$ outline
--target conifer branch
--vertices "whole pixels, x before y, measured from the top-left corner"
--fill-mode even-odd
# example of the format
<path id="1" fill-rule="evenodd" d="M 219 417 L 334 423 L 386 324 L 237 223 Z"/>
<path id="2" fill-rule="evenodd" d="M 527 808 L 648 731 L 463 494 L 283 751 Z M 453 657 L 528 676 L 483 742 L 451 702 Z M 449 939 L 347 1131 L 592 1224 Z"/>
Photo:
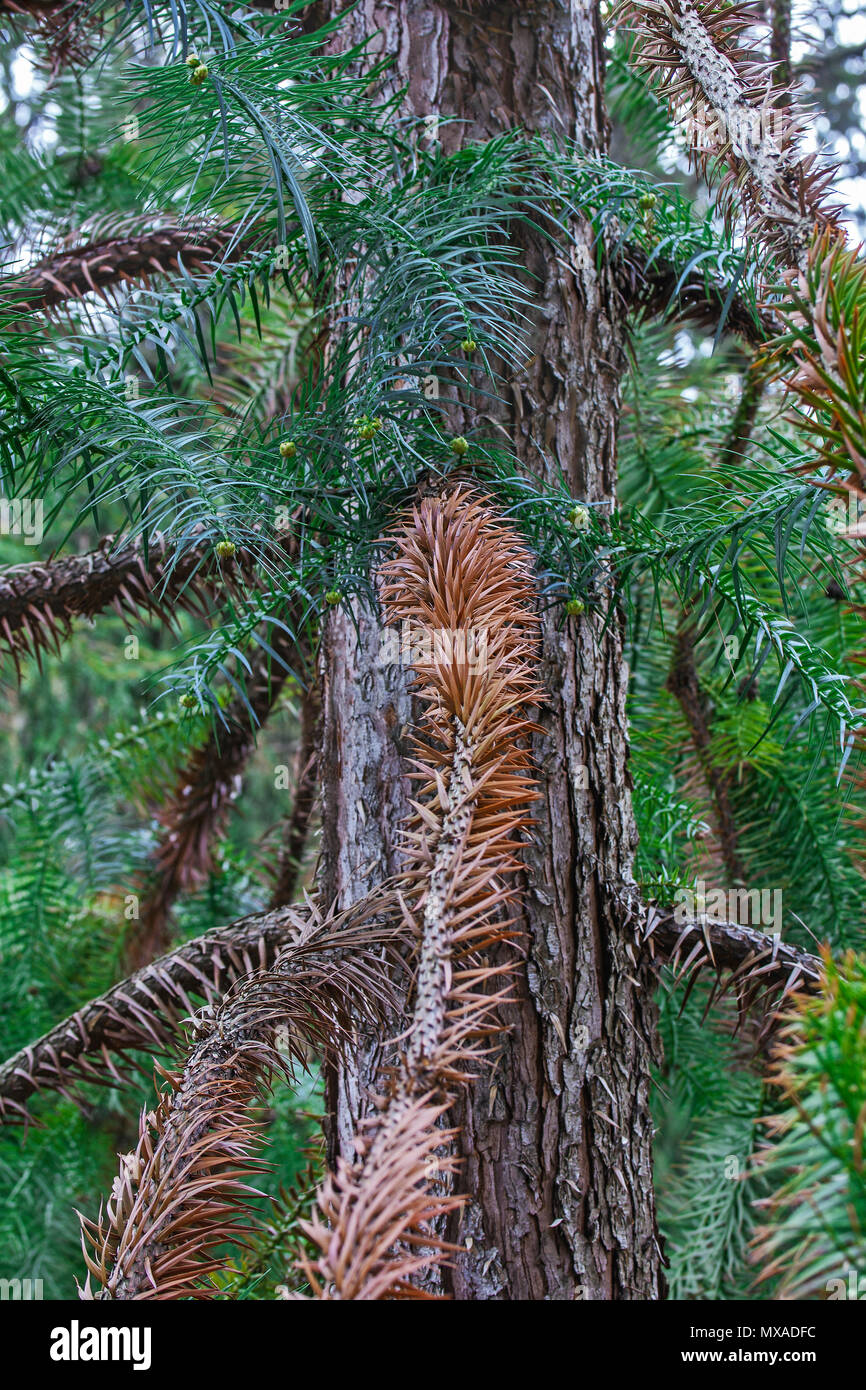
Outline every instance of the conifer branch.
<path id="1" fill-rule="evenodd" d="M 26 29 L 30 40 L 37 36 L 40 41 L 40 49 L 33 45 L 36 54 L 54 79 L 60 71 L 72 66 L 80 66 L 93 58 L 94 38 L 101 30 L 101 21 L 85 0 L 0 0 L 0 11 L 7 23 L 20 24 Z"/>
<path id="2" fill-rule="evenodd" d="M 0 1123 L 29 1123 L 27 1104 L 35 1095 L 55 1092 L 81 1103 L 78 1087 L 82 1082 L 107 1085 L 124 1084 L 129 1078 L 127 1053 L 159 1054 L 173 1045 L 183 1019 L 195 1013 L 197 999 L 214 1006 L 240 977 L 270 968 L 280 951 L 318 915 L 318 908 L 309 904 L 259 913 L 187 942 L 139 970 L 0 1065 Z M 768 986 L 784 985 L 797 968 L 804 984 L 795 980 L 792 988 L 814 988 L 821 977 L 819 959 L 753 928 L 724 923 L 678 925 L 672 908 L 651 907 L 645 939 L 655 957 L 666 963 L 681 962 L 684 947 L 701 946 L 688 971 L 709 964 L 734 972 L 746 963 L 773 967 L 765 973 Z M 370 900 L 379 922 L 395 927 L 401 916 L 400 900 L 387 884 Z M 338 921 L 351 922 L 367 905 L 361 904 L 332 919 L 336 931 Z"/>
<path id="3" fill-rule="evenodd" d="M 642 942 L 653 957 L 672 966 L 679 981 L 693 981 L 702 970 L 715 974 L 714 998 L 726 993 L 735 995 L 741 1016 L 748 1011 L 759 1015 L 761 1035 L 767 1035 L 779 1020 L 781 1006 L 793 993 L 816 993 L 823 987 L 824 969 L 820 959 L 758 928 L 704 918 L 680 923 L 673 909 L 650 906 Z"/>
<path id="4" fill-rule="evenodd" d="M 825 986 L 820 995 L 792 1000 L 774 1047 L 768 1079 L 776 1094 L 772 1110 L 765 1120 L 766 1136 L 754 1163 L 764 1193 L 755 1204 L 762 1218 L 752 1238 L 751 1264 L 756 1268 L 755 1282 L 777 1300 L 860 1298 L 866 1182 L 862 1165 L 866 1087 L 863 1059 L 866 1030 L 866 981 L 862 958 L 852 951 L 836 962 L 827 950 L 824 954 Z"/>
<path id="5" fill-rule="evenodd" d="M 28 314 L 48 312 L 70 299 L 81 299 L 90 292 L 106 299 L 108 290 L 127 284 L 147 285 L 156 277 L 166 277 L 182 265 L 186 271 L 210 269 L 218 261 L 229 243 L 230 232 L 212 225 L 169 222 L 153 224 L 143 229 L 111 222 L 92 228 L 82 228 L 77 239 L 80 244 L 58 250 L 29 266 L 26 271 L 0 280 L 0 315 L 5 320 L 17 320 Z"/>
<path id="6" fill-rule="evenodd" d="M 734 466 L 742 465 L 751 439 L 762 398 L 769 379 L 769 373 L 766 361 L 761 353 L 756 353 L 744 370 L 741 391 L 733 417 L 725 439 L 721 454 L 722 462 Z"/>
<path id="7" fill-rule="evenodd" d="M 674 639 L 674 651 L 667 686 L 679 704 L 689 730 L 690 737 L 711 795 L 717 818 L 721 856 L 729 879 L 735 883 L 745 882 L 745 872 L 738 849 L 738 837 L 730 800 L 730 775 L 716 764 L 711 753 L 711 736 L 704 693 L 701 689 L 695 660 L 694 637 L 691 615 L 686 610 L 679 624 Z"/>
<path id="8" fill-rule="evenodd" d="M 315 932 L 321 945 L 328 939 L 340 949 L 353 946 L 352 931 L 357 924 L 373 923 L 389 936 L 400 924 L 399 900 L 392 887 L 384 886 L 345 912 L 324 912 L 313 902 L 252 915 L 181 945 L 115 985 L 0 1066 L 0 1123 L 30 1123 L 26 1106 L 36 1094 L 55 1092 L 81 1104 L 80 1083 L 110 1085 L 126 1083 L 135 1060 L 126 1053 L 162 1054 L 175 1043 L 183 1020 L 197 1012 L 196 999 L 214 1007 L 241 977 L 270 969 L 283 949 Z"/>
<path id="9" fill-rule="evenodd" d="M 126 619 L 147 616 L 171 626 L 178 607 L 203 617 L 220 588 L 232 587 L 239 573 L 237 560 L 217 560 L 211 546 L 195 546 L 176 557 L 168 540 L 156 535 L 149 543 L 146 557 L 141 543 L 130 543 L 114 549 L 114 538 L 109 536 L 92 552 L 13 566 L 0 570 L 0 648 L 12 656 L 20 680 L 22 656 L 29 655 L 39 660 L 44 650 L 59 651 L 61 642 L 70 636 L 75 618 L 90 619 L 111 607 Z"/>
<path id="10" fill-rule="evenodd" d="M 425 1296 L 412 1281 L 421 1270 L 444 1259 L 448 1250 L 434 1230 L 437 1222 L 460 1201 L 446 1190 L 455 1164 L 447 1149 L 452 1134 L 439 1126 L 457 1087 L 468 1083 L 485 1055 L 484 1040 L 500 1029 L 496 1011 L 509 967 L 486 967 L 480 953 L 509 936 L 518 889 L 521 834 L 528 824 L 526 805 L 535 796 L 526 741 L 532 727 L 523 710 L 539 696 L 533 670 L 538 630 L 530 556 L 487 501 L 462 485 L 445 496 L 423 499 L 393 536 L 398 554 L 381 568 L 386 621 L 409 623 L 430 642 L 430 659 L 415 664 L 417 692 L 426 709 L 416 742 L 415 778 L 420 783 L 415 816 L 405 836 L 412 886 L 404 907 L 419 936 L 415 983 L 399 1060 L 384 1076 L 377 1106 L 356 1137 L 359 1160 L 351 1165 L 342 1160 L 320 1189 L 317 1210 L 303 1229 L 319 1256 L 301 1261 L 315 1296 L 325 1299 L 372 1299 Z"/>
<path id="11" fill-rule="evenodd" d="M 818 462 L 841 476 L 844 486 L 861 495 L 866 488 L 866 357 L 863 338 L 866 303 L 866 267 L 861 248 L 850 248 L 826 231 L 811 247 L 803 271 L 789 278 L 789 299 L 780 307 L 781 329 L 771 345 L 775 357 L 781 362 L 785 383 L 794 398 L 806 409 L 796 421 L 805 434 L 815 437 L 819 449 Z"/>
<path id="12" fill-rule="evenodd" d="M 91 1297 L 90 1275 L 101 1288 L 99 1297 L 126 1300 L 205 1298 L 214 1292 L 205 1277 L 225 1263 L 216 1252 L 227 1242 L 244 1244 L 250 1235 L 249 1178 L 265 1168 L 257 1152 L 264 1132 L 260 1104 L 276 1073 L 292 1079 L 296 1067 L 307 1068 L 310 1054 L 327 1055 L 348 1038 L 348 1019 L 376 1025 L 392 1002 L 382 951 L 393 956 L 400 929 L 376 925 L 374 900 L 370 921 L 364 921 L 365 909 L 355 910 L 351 922 L 311 916 L 290 945 L 283 947 L 271 970 L 242 979 L 214 1012 L 206 1010 L 194 1020 L 192 1045 L 180 1076 L 163 1072 L 169 1083 L 154 1114 L 143 1114 L 137 1150 L 124 1156 L 108 1203 L 95 1222 L 82 1218 L 83 1246 L 89 1275 L 83 1297 Z"/>
<path id="13" fill-rule="evenodd" d="M 647 318 L 675 315 L 702 328 L 715 330 L 724 316 L 725 331 L 735 335 L 751 346 L 759 347 L 778 331 L 778 324 L 766 309 L 753 310 L 739 294 L 730 295 L 727 287 L 709 283 L 698 269 L 684 276 L 678 267 L 658 257 L 651 260 L 647 252 L 636 243 L 627 243 L 612 262 L 615 280 L 631 313 Z"/>
<path id="14" fill-rule="evenodd" d="M 770 56 L 774 66 L 774 82 L 777 88 L 786 91 L 790 89 L 792 80 L 791 57 L 791 0 L 770 0 L 771 22 L 770 45 Z"/>
<path id="15" fill-rule="evenodd" d="M 709 703 L 701 684 L 695 649 L 695 601 L 685 603 L 673 640 L 673 652 L 666 687 L 679 703 L 715 814 L 719 850 L 729 883 L 746 883 L 746 873 L 739 849 L 739 835 L 731 801 L 732 776 L 729 770 L 719 765 L 713 756 Z M 735 466 L 741 464 L 746 452 L 767 378 L 766 369 L 760 357 L 755 356 L 745 373 L 744 386 L 724 442 L 721 458 Z"/>
<path id="16" fill-rule="evenodd" d="M 696 162 L 704 168 L 714 157 L 726 162 L 730 170 L 720 190 L 720 200 L 730 211 L 737 200 L 749 227 L 775 255 L 784 271 L 786 295 L 771 307 L 775 328 L 768 345 L 770 365 L 804 409 L 796 423 L 817 440 L 818 458 L 803 466 L 804 473 L 828 466 L 846 488 L 860 494 L 866 489 L 866 375 L 863 370 L 863 310 L 866 303 L 866 270 L 862 247 L 848 247 L 839 223 L 839 208 L 826 206 L 825 196 L 834 174 L 832 167 L 819 167 L 816 155 L 800 155 L 801 123 L 789 88 L 773 87 L 774 67 L 783 66 L 790 39 L 784 1 L 774 10 L 773 61 L 756 61 L 740 36 L 758 17 L 753 7 L 712 0 L 626 0 L 620 13 L 640 38 L 638 62 L 659 79 L 672 105 L 684 99 L 694 115 L 701 100 L 708 102 L 714 127 L 723 132 L 714 145 L 703 128 Z"/>
<path id="17" fill-rule="evenodd" d="M 802 155 L 798 146 L 802 128 L 787 99 L 791 93 L 773 89 L 773 63 L 754 57 L 754 47 L 741 42 L 743 34 L 762 17 L 755 6 L 718 0 L 625 0 L 617 14 L 639 40 L 634 60 L 654 77 L 674 110 L 690 108 L 691 118 L 699 117 L 692 155 L 703 170 L 714 160 L 729 168 L 720 190 L 720 199 L 730 210 L 736 197 L 752 230 L 790 267 L 803 268 L 815 232 L 835 225 L 838 213 L 823 203 L 833 172 L 821 167 L 815 155 Z"/>
<path id="18" fill-rule="evenodd" d="M 309 906 L 254 915 L 188 942 L 157 959 L 88 1004 L 0 1066 L 0 1123 L 29 1122 L 26 1106 L 34 1095 L 55 1091 L 81 1103 L 78 1083 L 120 1084 L 128 1079 L 125 1052 L 159 1053 L 170 1046 L 179 1031 L 181 1019 L 196 1012 L 194 1000 L 218 1001 L 237 978 L 270 967 L 280 949 L 303 927 L 312 910 Z"/>

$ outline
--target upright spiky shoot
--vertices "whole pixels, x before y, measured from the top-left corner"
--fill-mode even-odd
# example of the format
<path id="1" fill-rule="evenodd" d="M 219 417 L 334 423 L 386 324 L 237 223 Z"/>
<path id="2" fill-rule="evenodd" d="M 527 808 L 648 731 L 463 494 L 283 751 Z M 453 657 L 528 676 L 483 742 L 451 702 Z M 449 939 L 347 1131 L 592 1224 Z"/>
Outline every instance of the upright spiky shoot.
<path id="1" fill-rule="evenodd" d="M 415 742 L 418 796 L 406 839 L 411 885 L 406 908 L 418 937 L 415 979 L 406 1031 L 394 1044 L 400 1059 L 385 1073 L 377 1110 L 362 1123 L 356 1164 L 340 1163 L 319 1194 L 319 1209 L 305 1229 L 321 1256 L 303 1265 L 317 1297 L 351 1300 L 423 1295 L 411 1280 L 425 1267 L 444 1258 L 447 1249 L 434 1232 L 435 1221 L 460 1201 L 444 1191 L 455 1160 L 435 1156 L 453 1136 L 438 1126 L 458 1085 L 469 1081 L 484 1053 L 483 1040 L 497 1029 L 496 1003 L 503 998 L 502 977 L 508 968 L 483 964 L 481 952 L 512 934 L 521 840 L 534 790 L 529 768 L 527 707 L 540 696 L 533 672 L 537 634 L 530 558 L 515 534 L 501 522 L 489 501 L 462 485 L 443 498 L 428 497 L 416 505 L 394 533 L 397 555 L 382 568 L 384 613 L 411 646 L 411 659 L 425 711 Z M 486 987 L 498 976 L 500 988 L 491 992 Z"/>
<path id="2" fill-rule="evenodd" d="M 504 911 L 518 893 L 521 835 L 528 825 L 526 806 L 535 797 L 528 740 L 532 727 L 525 710 L 541 697 L 536 678 L 538 632 L 531 558 L 517 536 L 504 526 L 488 500 L 461 486 L 444 499 L 425 499 L 396 533 L 397 556 L 382 567 L 384 615 L 412 645 L 412 662 L 425 711 L 415 742 L 416 818 L 406 831 L 407 852 L 420 894 L 416 912 L 422 929 L 413 1035 L 408 1049 L 421 1061 L 456 1052 L 466 1061 L 465 1041 L 478 1027 L 488 997 L 472 996 L 480 1013 L 445 1026 L 445 996 L 451 988 L 449 961 L 482 950 L 507 932 Z"/>

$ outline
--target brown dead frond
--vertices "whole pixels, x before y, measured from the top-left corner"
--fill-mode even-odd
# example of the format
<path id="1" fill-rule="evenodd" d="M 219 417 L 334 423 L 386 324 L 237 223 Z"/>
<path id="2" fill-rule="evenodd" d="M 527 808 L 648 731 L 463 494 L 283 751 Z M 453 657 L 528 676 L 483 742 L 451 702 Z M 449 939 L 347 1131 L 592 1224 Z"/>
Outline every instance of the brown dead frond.
<path id="1" fill-rule="evenodd" d="M 316 933 L 317 949 L 322 951 L 327 940 L 340 952 L 370 946 L 370 933 L 379 928 L 386 933 L 400 921 L 400 902 L 392 889 L 383 887 L 344 913 L 323 913 L 315 902 L 253 915 L 182 945 L 125 979 L 0 1066 L 0 1123 L 28 1123 L 28 1104 L 36 1094 L 55 1092 L 80 1103 L 80 1083 L 115 1085 L 127 1082 L 137 1054 L 163 1055 L 176 1043 L 184 1019 L 195 1014 L 198 1000 L 215 1007 L 241 977 L 270 969 L 283 949 Z"/>
<path id="2" fill-rule="evenodd" d="M 497 1014 L 509 967 L 485 966 L 481 953 L 512 935 L 522 834 L 528 825 L 527 807 L 533 796 L 526 708 L 540 697 L 534 673 L 538 636 L 530 558 L 517 536 L 501 521 L 489 500 L 460 485 L 446 496 L 426 498 L 415 506 L 392 536 L 397 555 L 381 568 L 385 620 L 411 629 L 417 690 L 425 705 L 415 744 L 416 813 L 405 834 L 410 883 L 404 909 L 419 938 L 407 1030 L 398 1041 L 399 1061 L 383 1075 L 380 1100 L 357 1136 L 358 1162 L 341 1164 L 319 1193 L 318 1210 L 303 1229 L 320 1254 L 301 1261 L 315 1295 L 325 1299 L 375 1299 L 420 1295 L 415 1276 L 448 1255 L 436 1225 L 460 1201 L 449 1192 L 454 1161 L 449 1152 L 450 1133 L 439 1126 L 457 1087 L 472 1079 L 499 1024 Z"/>
<path id="3" fill-rule="evenodd" d="M 315 1259 L 308 1255 L 301 1260 L 314 1298 L 371 1301 L 387 1298 L 415 1299 L 429 1297 L 411 1282 L 414 1276 L 448 1254 L 448 1246 L 433 1234 L 439 1219 L 461 1204 L 461 1199 L 439 1189 L 455 1171 L 455 1162 L 446 1149 L 454 1133 L 438 1126 L 449 1105 L 431 1094 L 413 1097 L 408 1088 L 390 1093 L 381 1104 L 381 1111 L 366 1120 L 357 1138 L 358 1164 L 350 1166 L 340 1159 L 335 1173 L 324 1178 L 311 1219 L 300 1223 L 310 1245 L 321 1253 Z M 366 1169 L 368 1181 L 359 1181 L 358 1166 Z"/>
<path id="4" fill-rule="evenodd" d="M 244 570 L 240 558 L 218 559 L 211 544 L 191 547 L 181 555 L 172 556 L 170 544 L 159 534 L 151 539 L 146 552 L 140 543 L 115 544 L 113 536 L 106 537 L 95 551 L 13 566 L 0 570 L 0 649 L 12 656 L 20 680 L 22 656 L 33 656 L 39 662 L 43 651 L 58 651 L 77 619 L 89 619 L 111 608 L 125 619 L 151 617 L 171 626 L 179 609 L 205 616 L 219 593 L 234 588 Z"/>
<path id="5" fill-rule="evenodd" d="M 811 244 L 804 267 L 788 276 L 787 295 L 778 312 L 782 328 L 769 347 L 783 366 L 785 388 L 801 408 L 794 421 L 805 437 L 813 436 L 819 452 L 798 470 L 804 473 L 821 469 L 821 482 L 828 487 L 827 470 L 846 489 L 862 499 L 866 486 L 866 376 L 863 365 L 863 312 L 866 307 L 866 266 L 862 247 L 847 247 L 842 237 L 826 231 Z"/>
<path id="6" fill-rule="evenodd" d="M 306 1068 L 311 1055 L 324 1056 L 347 1041 L 349 1020 L 376 1025 L 393 1002 L 387 965 L 397 963 L 402 934 L 388 894 L 378 893 L 348 913 L 323 915 L 311 910 L 295 939 L 281 950 L 271 969 L 240 980 L 216 1010 L 205 1010 L 194 1021 L 194 1039 L 179 1077 L 162 1071 L 169 1084 L 154 1112 L 143 1114 L 137 1151 L 123 1156 L 110 1198 L 96 1222 L 81 1218 L 86 1267 L 106 1298 L 135 1299 L 208 1298 L 215 1291 L 206 1276 L 222 1264 L 216 1251 L 227 1242 L 244 1244 L 249 1230 L 249 1180 L 264 1168 L 258 1152 L 262 1137 L 261 1099 L 275 1073 L 292 1077 L 296 1068 Z M 89 1276 L 84 1297 L 93 1297 Z"/>

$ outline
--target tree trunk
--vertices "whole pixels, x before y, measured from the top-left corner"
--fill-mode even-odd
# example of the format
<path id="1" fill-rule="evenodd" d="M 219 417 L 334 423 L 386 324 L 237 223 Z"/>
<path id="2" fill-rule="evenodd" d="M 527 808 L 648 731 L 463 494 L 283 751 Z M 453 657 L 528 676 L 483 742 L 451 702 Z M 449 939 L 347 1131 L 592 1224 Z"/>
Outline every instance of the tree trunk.
<path id="1" fill-rule="evenodd" d="M 625 704 L 627 673 L 616 623 L 602 637 L 600 616 L 565 620 L 555 611 L 544 617 L 542 676 L 547 695 L 534 748 L 542 792 L 532 844 L 527 847 L 525 909 L 527 969 L 502 1020 L 511 1026 L 495 1066 L 459 1107 L 464 1161 L 458 1186 L 473 1196 L 449 1233 L 464 1249 L 443 1276 L 447 1292 L 460 1299 L 645 1299 L 659 1297 L 661 1280 L 653 1201 L 649 1069 L 655 1037 L 651 990 L 634 948 L 640 911 L 631 873 L 635 836 L 628 785 Z M 382 31 L 370 55 L 392 54 L 413 114 L 464 118 L 442 128 L 442 140 L 485 139 L 513 125 L 573 137 L 586 151 L 601 152 L 606 144 L 601 36 L 596 7 L 588 0 L 452 7 L 410 0 L 362 0 L 341 29 L 340 43 Z M 590 229 L 577 226 L 575 246 L 558 250 L 525 237 L 525 263 L 536 279 L 534 357 L 513 386 L 507 425 L 516 451 L 532 473 L 552 480 L 560 467 L 576 499 L 604 506 L 614 499 L 616 430 L 626 346 L 623 312 L 606 271 L 598 272 Z M 407 795 L 400 777 L 400 739 L 411 712 L 404 685 L 385 689 L 376 662 L 378 635 L 373 615 L 364 614 L 358 643 L 346 618 L 332 616 L 325 652 L 323 889 L 347 904 L 397 865 L 395 834 Z M 342 1070 L 330 1084 L 331 1152 L 345 1152 L 373 1058 L 367 1053 L 359 1069 Z"/>
<path id="2" fill-rule="evenodd" d="M 322 747 L 319 765 L 322 770 L 322 850 L 319 883 L 324 902 L 348 907 L 400 867 L 398 837 L 409 810 L 409 787 L 405 777 L 404 740 L 413 715 L 404 666 L 380 664 L 380 615 L 365 602 L 357 602 L 353 619 L 341 611 L 330 616 L 322 649 Z M 350 1161 L 355 1155 L 353 1140 L 359 1116 L 363 1114 L 381 1056 L 377 1044 L 359 1037 L 350 1065 L 341 1062 L 326 1075 L 327 1151 L 332 1165 L 338 1153 Z"/>

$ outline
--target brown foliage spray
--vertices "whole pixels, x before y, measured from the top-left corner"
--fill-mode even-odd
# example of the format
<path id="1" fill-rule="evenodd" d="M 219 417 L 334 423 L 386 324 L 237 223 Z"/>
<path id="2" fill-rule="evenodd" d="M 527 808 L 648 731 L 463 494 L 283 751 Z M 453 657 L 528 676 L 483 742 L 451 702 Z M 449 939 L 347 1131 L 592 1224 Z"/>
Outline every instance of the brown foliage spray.
<path id="1" fill-rule="evenodd" d="M 506 994 L 502 970 L 486 965 L 482 953 L 514 933 L 511 911 L 518 893 L 521 836 L 528 826 L 527 806 L 535 794 L 527 744 L 531 726 L 525 711 L 540 696 L 533 672 L 538 630 L 530 556 L 487 499 L 461 485 L 446 496 L 425 498 L 402 520 L 393 537 L 397 554 L 380 570 L 386 621 L 406 627 L 421 653 L 413 662 L 424 715 L 415 742 L 416 813 L 405 835 L 410 881 L 404 909 L 418 940 L 407 1030 L 394 1044 L 399 1058 L 383 1076 L 381 1095 L 357 1137 L 358 1162 L 341 1162 L 319 1191 L 318 1209 L 303 1229 L 320 1255 L 302 1261 L 315 1296 L 326 1299 L 374 1299 L 424 1296 L 412 1280 L 424 1267 L 446 1258 L 447 1248 L 434 1232 L 436 1221 L 461 1201 L 447 1191 L 455 1160 L 438 1155 L 453 1135 L 439 1126 L 458 1085 L 469 1083 L 485 1055 L 485 1041 L 498 1030 L 497 1004 Z"/>
<path id="2" fill-rule="evenodd" d="M 169 1083 L 155 1111 L 142 1115 L 138 1147 L 122 1157 L 109 1201 L 95 1222 L 82 1217 L 83 1247 L 89 1275 L 82 1297 L 92 1298 L 91 1277 L 100 1290 L 96 1297 L 129 1300 L 209 1298 L 216 1290 L 206 1277 L 223 1263 L 218 1250 L 227 1242 L 244 1245 L 251 1228 L 249 1179 L 265 1168 L 258 1152 L 262 1137 L 261 1103 L 273 1074 L 287 1074 L 348 1041 L 348 1017 L 375 1025 L 393 1002 L 386 962 L 395 960 L 394 948 L 402 933 L 394 924 L 394 895 L 383 889 L 343 914 L 321 914 L 310 904 L 306 913 L 288 911 L 295 933 L 269 970 L 248 975 L 234 986 L 216 1010 L 204 1009 L 194 1021 L 192 1044 L 179 1075 L 159 1068 Z"/>

